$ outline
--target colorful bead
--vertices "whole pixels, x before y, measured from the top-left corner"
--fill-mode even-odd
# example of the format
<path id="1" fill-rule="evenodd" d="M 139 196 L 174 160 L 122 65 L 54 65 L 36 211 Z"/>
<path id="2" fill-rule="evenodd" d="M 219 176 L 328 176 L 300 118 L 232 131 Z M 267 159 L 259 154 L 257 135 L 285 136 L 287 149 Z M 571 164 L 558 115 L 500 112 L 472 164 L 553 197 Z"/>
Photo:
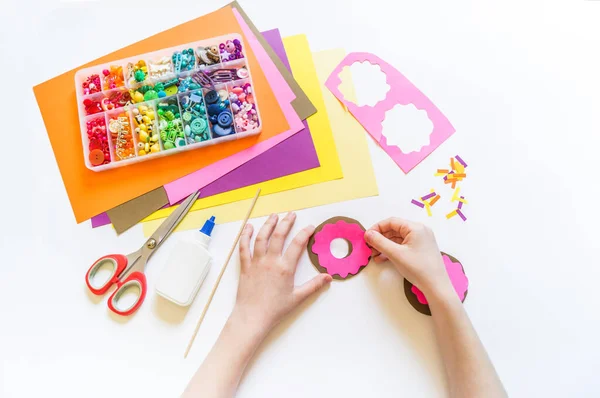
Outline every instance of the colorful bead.
<path id="1" fill-rule="evenodd" d="M 111 159 L 107 135 L 106 128 L 106 124 L 103 116 L 92 120 L 87 121 L 86 124 L 87 135 L 88 139 L 89 159 L 92 166 L 97 166 L 110 163 Z"/>
<path id="2" fill-rule="evenodd" d="M 195 59 L 194 52 L 192 48 L 188 48 L 181 51 L 175 51 L 171 57 L 173 65 L 174 65 L 175 73 L 179 74 L 181 72 L 189 71 L 195 68 Z"/>
<path id="3" fill-rule="evenodd" d="M 125 83 L 124 84 L 123 70 L 122 66 L 111 65 L 109 69 L 103 70 L 103 90 L 115 89 L 116 88 L 123 87 Z"/>
<path id="4" fill-rule="evenodd" d="M 86 80 L 82 83 L 82 88 L 84 96 L 85 95 L 97 93 L 101 91 L 101 87 L 100 76 L 97 74 L 93 74 L 89 76 L 88 76 Z"/>
<path id="5" fill-rule="evenodd" d="M 135 132 L 138 144 L 138 155 L 143 156 L 152 153 L 160 152 L 160 147 L 158 129 L 156 123 L 156 114 L 152 106 L 144 105 L 140 105 L 133 108 L 132 111 L 135 128 Z"/>
<path id="6" fill-rule="evenodd" d="M 156 60 L 149 62 L 148 67 L 148 73 L 151 78 L 156 79 L 160 79 L 168 77 L 174 75 L 174 67 L 173 63 L 169 57 L 165 56 Z"/>
<path id="7" fill-rule="evenodd" d="M 204 105 L 204 101 L 200 91 L 179 94 L 179 103 L 183 112 L 183 118 L 185 138 L 188 144 L 209 140 L 211 137 L 208 127 L 208 123 L 206 119 L 206 109 Z"/>
<path id="8" fill-rule="evenodd" d="M 251 131 L 257 129 L 260 125 L 252 88 L 251 83 L 247 83 L 240 85 L 236 85 L 230 88 L 229 95 L 229 99 L 234 118 L 234 127 L 237 132 L 242 132 Z"/>
<path id="9" fill-rule="evenodd" d="M 219 51 L 219 46 L 210 46 L 208 47 L 198 47 L 196 50 L 196 56 L 197 64 L 200 69 L 204 69 L 208 65 L 212 65 L 220 62 Z"/>
<path id="10" fill-rule="evenodd" d="M 158 102 L 157 107 L 159 122 L 160 137 L 162 141 L 163 147 L 166 150 L 175 148 L 175 142 L 180 138 L 185 138 L 185 136 L 182 119 L 180 113 L 178 101 L 176 97 L 167 97 L 167 98 Z"/>
<path id="11" fill-rule="evenodd" d="M 135 157 L 135 151 L 129 118 L 125 112 L 120 112 L 109 116 L 109 129 L 111 137 L 111 140 L 115 149 L 116 161 L 122 160 Z"/>
<path id="12" fill-rule="evenodd" d="M 227 40 L 226 42 L 219 45 L 220 54 L 222 62 L 226 62 L 244 58 L 241 43 L 237 38 L 233 40 Z"/>
<path id="13" fill-rule="evenodd" d="M 126 68 L 127 72 L 127 82 L 130 87 L 136 87 L 147 78 L 148 74 L 148 69 L 145 60 L 139 60 L 136 64 L 128 63 Z"/>

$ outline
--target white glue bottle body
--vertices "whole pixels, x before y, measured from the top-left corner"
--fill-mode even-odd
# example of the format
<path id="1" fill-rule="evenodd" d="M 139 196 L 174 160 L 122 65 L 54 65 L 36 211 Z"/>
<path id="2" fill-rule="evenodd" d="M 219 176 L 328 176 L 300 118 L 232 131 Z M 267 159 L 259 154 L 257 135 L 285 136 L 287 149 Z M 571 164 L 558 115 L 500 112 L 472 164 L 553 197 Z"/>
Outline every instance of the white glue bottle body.
<path id="1" fill-rule="evenodd" d="M 209 271 L 212 259 L 212 257 L 208 249 L 211 239 L 211 234 L 215 224 L 215 217 L 213 216 L 207 220 L 201 230 L 195 232 L 191 238 L 182 239 L 177 243 L 170 256 L 167 264 L 161 274 L 156 285 L 156 293 L 172 302 L 181 306 L 188 306 L 192 303 Z"/>

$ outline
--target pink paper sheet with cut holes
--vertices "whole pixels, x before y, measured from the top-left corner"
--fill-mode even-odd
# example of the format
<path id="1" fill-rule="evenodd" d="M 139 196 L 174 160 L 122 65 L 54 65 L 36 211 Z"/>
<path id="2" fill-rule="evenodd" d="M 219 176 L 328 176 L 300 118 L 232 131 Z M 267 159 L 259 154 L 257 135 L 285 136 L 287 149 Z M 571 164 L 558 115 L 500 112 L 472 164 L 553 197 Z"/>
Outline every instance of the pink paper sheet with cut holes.
<path id="1" fill-rule="evenodd" d="M 449 121 L 433 103 L 415 86 L 395 68 L 374 54 L 361 52 L 355 52 L 347 55 L 329 76 L 325 84 L 338 100 L 344 104 L 350 112 L 404 172 L 407 173 L 411 170 L 431 153 L 456 131 Z M 433 126 L 429 145 L 424 146 L 418 151 L 405 153 L 397 146 L 387 144 L 387 140 L 384 134 L 382 125 L 386 112 L 398 104 L 403 105 L 413 104 L 417 109 L 425 111 Z M 386 81 L 390 88 L 385 99 L 373 106 L 360 106 L 345 99 L 339 88 L 341 81 L 339 75 L 343 68 L 357 62 L 364 62 L 364 60 L 374 65 L 378 65 L 386 76 Z"/>
<path id="2" fill-rule="evenodd" d="M 447 255 L 443 255 L 443 261 L 452 284 L 461 301 L 464 301 L 466 292 L 468 288 L 468 279 L 464 273 L 461 264 L 453 262 Z M 429 304 L 424 294 L 414 284 L 411 289 L 411 290 L 416 296 L 420 304 Z"/>
<path id="3" fill-rule="evenodd" d="M 344 279 L 350 274 L 354 275 L 359 271 L 361 267 L 367 265 L 372 252 L 364 240 L 364 231 L 358 224 L 348 223 L 341 220 L 333 224 L 327 224 L 320 231 L 315 234 L 315 241 L 312 247 L 312 251 L 318 256 L 319 264 L 327 270 L 327 273 L 333 276 L 337 274 Z M 331 252 L 330 245 L 333 240 L 338 238 L 346 239 L 351 245 L 352 249 L 350 254 L 344 258 L 336 258 Z"/>

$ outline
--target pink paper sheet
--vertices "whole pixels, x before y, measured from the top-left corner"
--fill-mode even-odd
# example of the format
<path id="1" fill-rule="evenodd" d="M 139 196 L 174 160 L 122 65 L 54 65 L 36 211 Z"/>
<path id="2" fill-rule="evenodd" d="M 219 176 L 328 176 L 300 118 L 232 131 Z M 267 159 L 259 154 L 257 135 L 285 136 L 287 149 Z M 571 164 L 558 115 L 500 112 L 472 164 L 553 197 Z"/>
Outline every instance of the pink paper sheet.
<path id="1" fill-rule="evenodd" d="M 325 85 L 361 124 L 382 148 L 405 173 L 409 172 L 456 131 L 449 121 L 435 105 L 422 92 L 394 67 L 373 54 L 361 52 L 349 53 L 329 76 Z M 387 145 L 387 139 L 383 133 L 382 123 L 386 116 L 386 112 L 392 109 L 397 104 L 404 105 L 413 104 L 418 110 L 424 110 L 434 126 L 430 136 L 430 144 L 422 147 L 419 151 L 405 153 L 396 145 Z M 364 60 L 374 65 L 379 65 L 382 71 L 386 76 L 386 82 L 391 87 L 385 98 L 374 106 L 360 106 L 345 99 L 339 88 L 341 81 L 339 75 L 343 68 L 357 62 L 364 62 Z"/>
<path id="2" fill-rule="evenodd" d="M 170 204 L 174 204 L 186 197 L 191 193 L 203 187 L 283 141 L 304 128 L 303 124 L 290 104 L 295 97 L 293 93 L 271 59 L 237 10 L 233 7 L 233 12 L 247 38 L 248 43 L 252 48 L 263 69 L 271 85 L 273 91 L 280 101 L 281 108 L 290 126 L 289 130 L 229 157 L 181 178 L 165 185 L 164 185 Z"/>

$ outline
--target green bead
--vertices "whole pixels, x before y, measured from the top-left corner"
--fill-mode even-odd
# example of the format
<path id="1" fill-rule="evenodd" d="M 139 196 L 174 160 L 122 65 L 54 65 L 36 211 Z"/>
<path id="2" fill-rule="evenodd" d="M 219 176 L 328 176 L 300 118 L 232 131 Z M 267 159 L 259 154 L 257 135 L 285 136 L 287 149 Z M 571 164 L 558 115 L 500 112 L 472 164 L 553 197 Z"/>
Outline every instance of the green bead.
<path id="1" fill-rule="evenodd" d="M 153 100 L 158 98 L 158 94 L 156 91 L 152 90 L 148 90 L 144 95 L 144 100 L 146 101 Z"/>
<path id="2" fill-rule="evenodd" d="M 142 70 L 138 70 L 134 72 L 134 77 L 137 82 L 141 82 L 145 80 L 145 74 Z"/>
<path id="3" fill-rule="evenodd" d="M 163 83 L 161 82 L 160 82 L 155 85 L 154 90 L 158 92 L 159 91 L 164 91 L 164 87 L 165 88 Z"/>
<path id="4" fill-rule="evenodd" d="M 171 149 L 175 147 L 174 143 L 171 141 L 165 141 L 163 145 L 166 150 Z"/>
<path id="5" fill-rule="evenodd" d="M 166 116 L 164 117 L 170 121 L 172 121 L 175 117 L 175 116 L 172 111 L 168 110 L 170 111 L 165 112 L 164 116 Z"/>

